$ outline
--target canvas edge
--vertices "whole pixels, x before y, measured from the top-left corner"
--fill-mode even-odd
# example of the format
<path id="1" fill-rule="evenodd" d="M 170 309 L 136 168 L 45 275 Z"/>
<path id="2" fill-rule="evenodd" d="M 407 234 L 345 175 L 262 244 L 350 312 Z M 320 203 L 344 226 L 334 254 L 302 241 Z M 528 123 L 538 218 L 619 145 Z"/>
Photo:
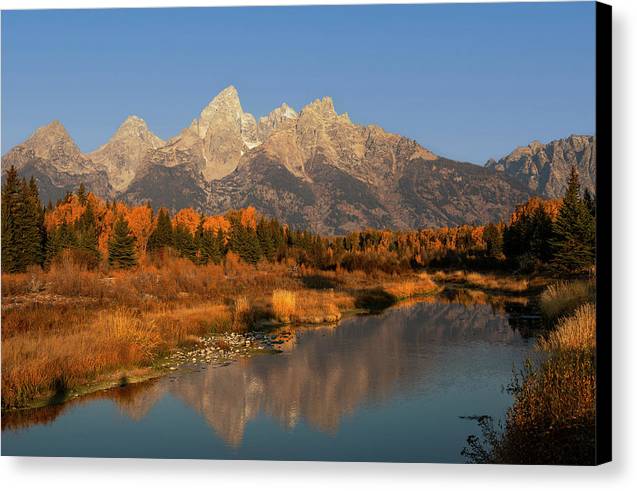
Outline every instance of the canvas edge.
<path id="1" fill-rule="evenodd" d="M 596 238 L 596 272 L 597 290 L 596 307 L 597 317 L 596 390 L 596 453 L 595 464 L 598 465 L 612 461 L 612 272 L 612 41 L 612 6 L 596 1 L 596 130 L 597 150 L 596 189 L 597 203 Z"/>

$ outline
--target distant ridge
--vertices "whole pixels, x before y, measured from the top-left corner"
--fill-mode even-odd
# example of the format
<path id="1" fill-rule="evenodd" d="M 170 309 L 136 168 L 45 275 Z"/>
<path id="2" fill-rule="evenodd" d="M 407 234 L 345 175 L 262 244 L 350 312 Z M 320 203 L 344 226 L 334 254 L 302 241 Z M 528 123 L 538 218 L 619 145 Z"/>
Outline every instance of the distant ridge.
<path id="1" fill-rule="evenodd" d="M 284 103 L 259 120 L 243 110 L 236 88 L 230 85 L 213 98 L 193 121 L 177 135 L 165 141 L 154 135 L 141 117 L 129 116 L 105 144 L 87 155 L 80 151 L 58 120 L 42 128 L 2 157 L 3 170 L 14 164 L 21 175 L 33 175 L 39 183 L 44 201 L 58 199 L 83 182 L 90 190 L 107 199 L 120 199 L 135 203 L 148 201 L 154 207 L 182 208 L 192 207 L 200 211 L 222 213 L 229 209 L 252 205 L 261 212 L 296 226 L 307 227 L 322 233 L 342 233 L 367 227 L 392 229 L 481 223 L 507 218 L 515 205 L 535 194 L 551 197 L 561 195 L 571 164 L 578 166 L 585 187 L 595 186 L 595 138 L 590 136 L 574 136 L 545 144 L 534 142 L 497 161 L 489 161 L 484 167 L 440 157 L 411 139 L 390 133 L 375 125 L 362 126 L 352 122 L 347 113 L 338 114 L 330 97 L 316 99 L 298 111 Z"/>

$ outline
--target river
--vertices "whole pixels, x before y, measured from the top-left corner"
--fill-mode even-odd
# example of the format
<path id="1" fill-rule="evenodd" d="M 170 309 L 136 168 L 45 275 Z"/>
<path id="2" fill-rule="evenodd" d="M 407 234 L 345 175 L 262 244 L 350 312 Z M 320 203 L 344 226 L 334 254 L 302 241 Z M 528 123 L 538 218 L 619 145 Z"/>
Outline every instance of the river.
<path id="1" fill-rule="evenodd" d="M 524 335 L 524 317 L 517 313 L 527 300 L 517 298 L 517 303 L 485 301 L 485 296 L 453 294 L 424 302 L 403 304 L 376 315 L 351 317 L 332 327 L 288 329 L 291 333 L 277 355 L 263 354 L 218 368 L 203 366 L 183 369 L 156 380 L 96 394 L 61 405 L 3 416 L 2 455 L 187 458 L 435 462 L 464 462 L 461 452 L 469 435 L 480 433 L 475 421 L 464 417 L 487 414 L 502 419 L 513 399 L 503 388 L 510 382 L 514 366 L 520 368 L 532 351 L 533 339 Z"/>

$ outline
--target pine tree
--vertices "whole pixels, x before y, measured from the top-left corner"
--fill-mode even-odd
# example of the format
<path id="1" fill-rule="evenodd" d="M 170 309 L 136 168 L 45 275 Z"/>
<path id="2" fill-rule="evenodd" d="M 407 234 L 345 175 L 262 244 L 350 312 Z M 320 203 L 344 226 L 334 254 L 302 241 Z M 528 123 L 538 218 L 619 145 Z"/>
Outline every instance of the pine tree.
<path id="1" fill-rule="evenodd" d="M 580 195 L 579 177 L 574 165 L 571 170 L 566 193 L 556 221 L 554 225 L 554 237 L 550 244 L 554 247 L 553 268 L 562 273 L 577 273 L 593 265 L 595 261 L 595 220 Z"/>
<path id="2" fill-rule="evenodd" d="M 529 252 L 534 258 L 538 259 L 544 263 L 548 262 L 552 257 L 553 248 L 551 244 L 553 237 L 553 221 L 543 205 L 542 204 L 532 215 L 531 220 L 531 225 L 527 242 Z"/>
<path id="3" fill-rule="evenodd" d="M 2 189 L 2 269 L 6 272 L 24 272 L 29 265 L 36 264 L 42 264 L 44 240 L 43 231 L 43 213 L 35 180 L 31 179 L 29 183 L 18 177 L 16 169 L 12 166 L 7 172 L 5 184 Z"/>
<path id="4" fill-rule="evenodd" d="M 169 247 L 173 246 L 173 229 L 168 212 L 162 208 L 159 211 L 157 218 L 157 225 L 149 237 L 148 248 L 151 251 L 156 251 L 165 247 Z"/>
<path id="5" fill-rule="evenodd" d="M 483 238 L 486 244 L 487 253 L 488 257 L 497 258 L 501 256 L 503 251 L 503 236 L 502 229 L 495 224 L 489 223 L 485 228 L 483 234 Z"/>
<path id="6" fill-rule="evenodd" d="M 85 257 L 90 267 L 94 267 L 98 265 L 101 257 L 98 247 L 98 242 L 97 225 L 92 203 L 87 201 L 86 209 L 76 224 L 77 234 L 77 247 Z"/>
<path id="7" fill-rule="evenodd" d="M 33 175 L 24 190 L 27 202 L 28 218 L 27 230 L 28 238 L 28 247 L 27 254 L 29 264 L 37 264 L 42 265 L 44 261 L 44 253 L 46 234 L 44 223 L 44 209 L 40 200 L 37 184 Z"/>
<path id="8" fill-rule="evenodd" d="M 84 183 L 80 183 L 77 193 L 78 200 L 81 205 L 85 205 L 87 201 L 87 196 L 86 189 Z"/>
<path id="9" fill-rule="evenodd" d="M 277 250 L 274 239 L 273 223 L 262 217 L 258 222 L 256 231 L 259 242 L 260 250 L 267 261 L 274 261 Z"/>
<path id="10" fill-rule="evenodd" d="M 586 206 L 589 210 L 592 216 L 595 217 L 596 215 L 596 196 L 595 198 L 587 187 L 585 190 L 583 199 Z"/>
<path id="11" fill-rule="evenodd" d="M 202 227 L 198 242 L 200 254 L 200 262 L 206 264 L 211 262 L 215 264 L 220 264 L 223 258 L 223 234 L 220 228 L 216 234 L 211 230 L 204 230 Z"/>
<path id="12" fill-rule="evenodd" d="M 197 255 L 197 249 L 193 235 L 190 232 L 184 224 L 178 223 L 173 231 L 173 238 L 175 250 L 182 256 L 196 263 Z"/>
<path id="13" fill-rule="evenodd" d="M 4 186 L 2 188 L 2 235 L 1 240 L 2 268 L 3 272 L 15 272 L 22 271 L 26 266 L 22 261 L 20 232 L 22 227 L 20 217 L 21 212 L 20 179 L 14 166 L 11 166 L 7 172 Z"/>
<path id="14" fill-rule="evenodd" d="M 111 266 L 124 269 L 133 267 L 137 264 L 137 260 L 135 252 L 135 239 L 131 232 L 127 222 L 123 216 L 119 216 L 114 224 L 113 235 L 109 241 L 108 259 Z"/>
<path id="15" fill-rule="evenodd" d="M 256 264 L 261 257 L 261 251 L 258 237 L 256 232 L 253 228 L 242 225 L 239 220 L 233 220 L 231 227 L 230 238 L 230 249 L 235 252 L 245 261 L 252 264 Z"/>

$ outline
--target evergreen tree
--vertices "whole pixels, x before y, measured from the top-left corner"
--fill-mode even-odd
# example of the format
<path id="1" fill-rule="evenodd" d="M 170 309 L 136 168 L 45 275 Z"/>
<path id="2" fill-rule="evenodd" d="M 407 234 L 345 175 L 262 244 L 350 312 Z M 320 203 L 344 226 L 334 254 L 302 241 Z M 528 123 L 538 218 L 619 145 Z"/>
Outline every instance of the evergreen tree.
<path id="1" fill-rule="evenodd" d="M 260 249 L 265 259 L 269 261 L 274 261 L 277 250 L 277 248 L 275 243 L 273 223 L 262 217 L 258 222 L 256 231 L 259 242 Z"/>
<path id="2" fill-rule="evenodd" d="M 2 235 L 1 239 L 2 252 L 2 268 L 3 272 L 15 272 L 22 271 L 27 267 L 23 260 L 21 250 L 23 246 L 20 235 L 22 226 L 22 207 L 20 191 L 20 179 L 14 166 L 11 166 L 7 172 L 5 183 L 2 188 Z"/>
<path id="3" fill-rule="evenodd" d="M 44 219 L 44 209 L 40 200 L 38 188 L 34 177 L 31 177 L 28 184 L 24 181 L 23 190 L 27 204 L 26 206 L 27 212 L 27 224 L 26 228 L 27 240 L 27 249 L 25 252 L 28 264 L 35 264 L 42 265 L 44 261 L 45 234 Z"/>
<path id="4" fill-rule="evenodd" d="M 43 251 L 44 241 L 43 212 L 34 178 L 28 183 L 17 175 L 16 169 L 12 166 L 7 172 L 5 184 L 2 189 L 2 269 L 6 272 L 24 272 L 29 265 L 36 264 L 42 264 L 44 256 Z"/>
<path id="5" fill-rule="evenodd" d="M 235 252 L 245 261 L 252 264 L 256 264 L 261 257 L 261 252 L 259 239 L 255 230 L 250 227 L 243 226 L 240 221 L 235 218 L 232 222 L 230 236 L 230 249 Z"/>
<path id="6" fill-rule="evenodd" d="M 532 214 L 531 225 L 527 239 L 529 252 L 534 258 L 538 259 L 544 263 L 548 262 L 552 257 L 552 246 L 551 241 L 553 237 L 553 221 L 543 205 Z"/>
<path id="7" fill-rule="evenodd" d="M 220 228 L 216 234 L 211 230 L 204 230 L 202 229 L 199 241 L 200 261 L 205 264 L 211 262 L 215 264 L 219 264 L 222 262 L 224 254 L 223 249 L 223 234 Z"/>
<path id="8" fill-rule="evenodd" d="M 595 198 L 587 187 L 585 190 L 583 199 L 586 206 L 589 210 L 592 216 L 595 217 L 596 215 L 596 196 Z"/>
<path id="9" fill-rule="evenodd" d="M 503 236 L 502 229 L 493 223 L 489 223 L 485 228 L 483 234 L 483 238 L 486 244 L 487 251 L 487 255 L 493 258 L 497 258 L 501 256 L 503 252 Z"/>
<path id="10" fill-rule="evenodd" d="M 53 259 L 65 249 L 76 248 L 77 246 L 77 239 L 73 229 L 65 221 L 61 224 L 51 231 L 48 235 L 45 250 L 45 265 L 49 265 Z"/>
<path id="11" fill-rule="evenodd" d="M 579 177 L 574 165 L 571 170 L 566 193 L 556 221 L 554 225 L 554 237 L 550 244 L 554 247 L 553 268 L 562 273 L 577 273 L 593 265 L 595 261 L 595 220 L 580 195 Z"/>
<path id="12" fill-rule="evenodd" d="M 81 205 L 85 205 L 87 201 L 87 195 L 84 183 L 80 183 L 79 187 L 77 191 L 77 195 L 79 202 Z"/>
<path id="13" fill-rule="evenodd" d="M 98 240 L 97 225 L 92 203 L 87 201 L 87 205 L 85 211 L 76 224 L 77 234 L 77 247 L 84 255 L 90 267 L 95 267 L 99 263 L 101 256 L 98 247 Z"/>
<path id="14" fill-rule="evenodd" d="M 159 211 L 157 218 L 157 225 L 149 237 L 148 248 L 151 251 L 155 251 L 167 247 L 173 246 L 173 229 L 169 214 L 166 210 L 162 208 Z"/>
<path id="15" fill-rule="evenodd" d="M 197 249 L 193 235 L 190 232 L 184 224 L 177 224 L 173 231 L 174 248 L 181 256 L 196 262 L 197 256 Z"/>
<path id="16" fill-rule="evenodd" d="M 135 238 L 132 234 L 128 224 L 123 216 L 119 216 L 114 224 L 113 235 L 109 241 L 108 259 L 109 263 L 112 267 L 127 269 L 133 267 L 137 264 L 137 260 L 135 250 Z"/>

